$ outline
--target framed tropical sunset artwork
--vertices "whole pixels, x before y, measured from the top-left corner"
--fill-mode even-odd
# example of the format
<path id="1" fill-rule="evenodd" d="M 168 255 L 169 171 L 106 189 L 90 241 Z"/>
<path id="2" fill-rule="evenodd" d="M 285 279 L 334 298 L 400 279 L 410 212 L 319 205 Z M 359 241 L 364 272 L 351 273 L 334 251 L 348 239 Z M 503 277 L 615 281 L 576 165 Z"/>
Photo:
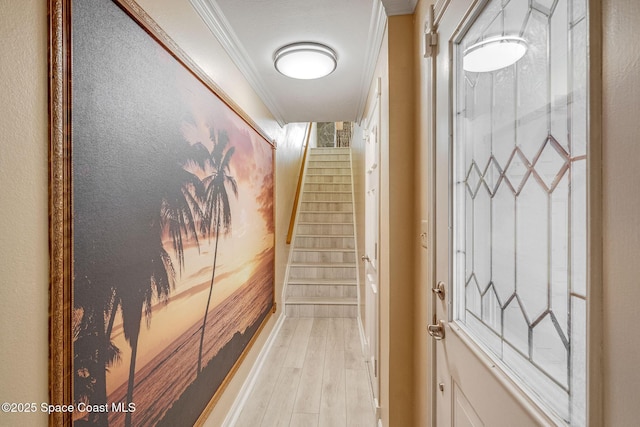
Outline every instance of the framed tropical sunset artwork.
<path id="1" fill-rule="evenodd" d="M 274 147 L 259 127 L 198 69 L 144 12 L 132 0 L 50 0 L 50 148 L 51 333 L 50 372 L 51 405 L 67 405 L 51 413 L 52 425 L 95 426 L 173 426 L 201 424 L 274 308 Z"/>

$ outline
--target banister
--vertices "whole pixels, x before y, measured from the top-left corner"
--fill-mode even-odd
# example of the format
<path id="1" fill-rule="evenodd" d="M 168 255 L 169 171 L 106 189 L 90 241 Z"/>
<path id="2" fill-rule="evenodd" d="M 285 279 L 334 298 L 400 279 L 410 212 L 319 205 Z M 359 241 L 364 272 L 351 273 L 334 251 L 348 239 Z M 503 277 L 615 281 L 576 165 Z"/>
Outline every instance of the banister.
<path id="1" fill-rule="evenodd" d="M 309 143 L 312 127 L 311 121 L 308 126 L 303 157 L 300 169 L 299 177 L 296 190 L 292 211 L 288 232 L 286 242 L 286 244 L 290 244 L 293 236 L 293 232 L 296 218 L 301 190 L 304 170 L 306 162 L 307 155 Z"/>

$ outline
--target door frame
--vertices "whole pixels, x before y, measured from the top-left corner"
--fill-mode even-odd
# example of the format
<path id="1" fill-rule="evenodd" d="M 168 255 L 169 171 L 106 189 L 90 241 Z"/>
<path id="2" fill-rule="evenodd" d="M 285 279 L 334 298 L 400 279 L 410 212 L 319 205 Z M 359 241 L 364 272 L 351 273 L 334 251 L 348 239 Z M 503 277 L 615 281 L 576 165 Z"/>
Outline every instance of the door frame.
<path id="1" fill-rule="evenodd" d="M 374 307 L 365 306 L 365 315 L 373 309 L 373 325 L 368 324 L 370 319 L 365 320 L 365 336 L 367 355 L 367 361 L 371 362 L 371 356 L 374 360 L 374 366 L 369 365 L 369 372 L 376 413 L 377 415 L 381 404 L 380 349 L 380 288 L 379 259 L 380 217 L 380 151 L 381 133 L 380 129 L 381 123 L 381 92 L 382 82 L 380 76 L 376 80 L 376 89 L 371 105 L 371 109 L 365 121 L 364 134 L 366 140 L 365 145 L 365 175 L 368 175 L 369 149 L 370 132 L 375 131 L 376 144 L 375 149 L 377 175 L 375 208 L 377 211 L 375 217 L 375 236 L 376 244 L 373 255 L 368 253 L 367 240 L 369 231 L 367 222 L 369 205 L 365 194 L 365 255 L 370 258 L 365 261 L 364 273 L 365 289 L 365 305 L 368 301 L 367 296 L 370 291 L 368 288 L 370 284 L 367 278 L 370 269 L 375 270 L 376 287 L 373 300 Z M 370 330 L 374 336 L 375 341 L 372 345 L 369 335 Z M 365 191 L 368 191 L 368 179 L 365 179 Z"/>
<path id="2" fill-rule="evenodd" d="M 588 65 L 587 140 L 587 285 L 586 382 L 586 417 L 587 425 L 602 425 L 604 421 L 603 364 L 603 257 L 602 132 L 602 34 L 601 0 L 587 0 L 588 18 Z M 449 66 L 449 105 L 448 120 L 446 124 L 436 123 L 436 99 L 437 53 L 439 49 L 449 49 L 450 59 L 459 33 L 489 0 L 472 0 L 469 7 L 460 20 L 460 25 L 450 40 L 438 40 L 438 27 L 443 17 L 455 0 L 437 0 L 427 11 L 426 24 L 424 28 L 425 40 L 437 40 L 426 66 L 429 97 L 423 101 L 429 109 L 427 150 L 428 162 L 428 216 L 429 226 L 428 247 L 432 249 L 428 255 L 427 274 L 429 287 L 436 288 L 436 224 L 435 220 L 436 188 L 436 138 L 438 125 L 448 127 L 450 145 L 452 141 L 453 122 L 452 117 L 454 81 L 454 68 Z M 508 390 L 522 402 L 534 406 L 534 413 L 547 414 L 544 410 L 534 403 L 502 369 L 496 368 L 489 355 L 455 325 L 446 329 L 455 333 Z M 436 350 L 435 340 L 429 337 L 427 348 L 431 382 L 429 390 L 430 425 L 436 426 L 436 402 L 438 390 Z M 438 298 L 432 293 L 429 306 L 428 320 L 434 319 Z M 452 319 L 451 294 L 453 290 L 449 285 L 447 292 L 448 315 L 447 324 Z M 448 201 L 449 217 L 452 213 L 452 185 L 448 187 Z M 452 158 L 450 150 L 448 163 L 450 180 Z M 449 253 L 449 280 L 451 277 L 451 257 Z M 447 235 L 451 241 L 451 229 Z"/>

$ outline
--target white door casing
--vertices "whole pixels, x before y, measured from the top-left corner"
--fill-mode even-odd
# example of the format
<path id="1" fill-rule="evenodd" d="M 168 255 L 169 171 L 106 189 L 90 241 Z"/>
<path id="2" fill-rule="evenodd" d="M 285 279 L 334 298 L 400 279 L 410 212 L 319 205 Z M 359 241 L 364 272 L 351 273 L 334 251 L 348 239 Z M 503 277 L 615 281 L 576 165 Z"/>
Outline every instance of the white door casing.
<path id="1" fill-rule="evenodd" d="M 380 78 L 378 81 L 378 87 L 371 111 L 367 120 L 365 131 L 365 141 L 366 147 L 365 158 L 365 178 L 366 184 L 365 207 L 365 254 L 362 258 L 365 262 L 365 329 L 367 345 L 366 353 L 370 378 L 375 404 L 379 406 L 380 398 L 379 393 L 380 389 L 379 346 L 379 300 L 378 249 L 379 227 L 379 127 Z"/>
<path id="2" fill-rule="evenodd" d="M 586 414 L 587 190 L 587 29 L 586 3 L 581 0 L 536 1 L 514 0 L 453 0 L 435 4 L 435 23 L 428 31 L 437 30 L 439 44 L 432 64 L 433 124 L 432 176 L 435 193 L 429 210 L 434 232 L 433 287 L 440 281 L 445 284 L 445 300 L 434 298 L 434 324 L 443 319 L 444 339 L 435 343 L 434 402 L 436 426 L 585 425 Z M 469 73 L 462 70 L 463 50 L 482 39 L 514 33 L 528 41 L 528 52 L 517 64 L 491 73 Z"/>

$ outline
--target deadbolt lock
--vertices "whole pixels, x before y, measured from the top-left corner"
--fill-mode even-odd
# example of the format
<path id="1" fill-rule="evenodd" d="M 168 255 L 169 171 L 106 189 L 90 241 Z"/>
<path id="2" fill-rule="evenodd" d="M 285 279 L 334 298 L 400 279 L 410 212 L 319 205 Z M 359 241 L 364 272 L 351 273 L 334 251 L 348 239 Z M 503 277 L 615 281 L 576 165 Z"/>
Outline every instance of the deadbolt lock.
<path id="1" fill-rule="evenodd" d="M 435 288 L 432 288 L 432 292 L 438 296 L 441 300 L 445 300 L 445 283 L 441 281 L 439 281 L 436 286 Z"/>
<path id="2" fill-rule="evenodd" d="M 442 340 L 445 336 L 445 332 L 444 321 L 440 319 L 436 324 L 434 318 L 434 324 L 428 325 L 428 332 L 434 339 L 438 340 Z"/>

